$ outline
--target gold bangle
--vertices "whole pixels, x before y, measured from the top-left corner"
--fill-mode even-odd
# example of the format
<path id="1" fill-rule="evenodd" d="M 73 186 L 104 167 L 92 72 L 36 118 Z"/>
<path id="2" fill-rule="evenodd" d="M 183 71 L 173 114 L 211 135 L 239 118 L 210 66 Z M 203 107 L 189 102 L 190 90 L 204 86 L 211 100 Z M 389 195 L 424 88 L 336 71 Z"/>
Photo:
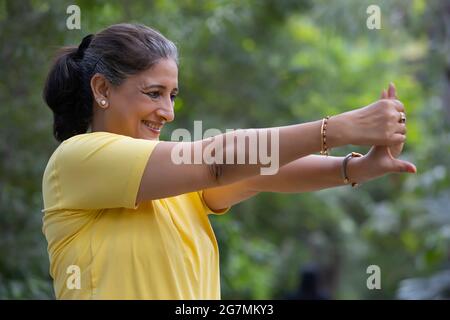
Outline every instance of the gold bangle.
<path id="1" fill-rule="evenodd" d="M 320 154 L 322 155 L 329 156 L 328 148 L 326 142 L 327 144 L 326 134 L 327 126 L 330 116 L 325 116 L 327 117 L 323 118 L 321 128 L 321 149 Z"/>
<path id="2" fill-rule="evenodd" d="M 344 183 L 344 184 L 348 184 L 350 181 L 350 180 L 347 175 L 347 165 L 350 159 L 354 158 L 355 157 L 363 157 L 363 155 L 359 153 L 353 152 L 352 152 L 346 156 L 343 161 L 342 165 L 342 169 L 341 171 Z M 354 187 L 358 186 L 358 183 L 352 181 L 351 186 Z"/>

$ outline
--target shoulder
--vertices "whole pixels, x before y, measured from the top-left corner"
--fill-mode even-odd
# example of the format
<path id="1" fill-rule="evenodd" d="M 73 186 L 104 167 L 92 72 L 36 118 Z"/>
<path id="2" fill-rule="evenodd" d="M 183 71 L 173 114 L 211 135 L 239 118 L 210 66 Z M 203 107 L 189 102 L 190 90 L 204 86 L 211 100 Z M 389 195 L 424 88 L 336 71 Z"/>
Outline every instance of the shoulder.
<path id="1" fill-rule="evenodd" d="M 91 133 L 79 134 L 68 139 L 61 143 L 58 149 L 64 150 L 65 152 L 70 151 L 74 151 L 97 147 L 117 141 L 125 141 L 138 140 L 127 136 L 112 133 L 108 132 L 93 132 Z"/>
<path id="2" fill-rule="evenodd" d="M 105 149 L 107 145 L 112 146 L 116 144 L 115 142 L 134 140 L 133 138 L 108 132 L 94 132 L 90 133 L 80 134 L 72 137 L 62 142 L 55 150 L 48 161 L 46 169 L 46 173 L 52 169 L 71 166 L 71 164 L 78 163 L 84 159 L 86 160 L 96 153 L 97 157 L 101 153 L 100 150 Z"/>
<path id="3" fill-rule="evenodd" d="M 139 146 L 148 145 L 151 141 L 133 138 L 128 136 L 121 135 L 108 132 L 94 132 L 74 136 L 63 142 L 58 148 L 59 150 L 58 155 L 59 161 L 66 163 L 75 160 L 85 160 L 95 158 L 109 157 L 115 154 L 131 153 L 133 149 L 139 149 Z"/>
<path id="4" fill-rule="evenodd" d="M 144 166 L 155 147 L 160 142 L 131 137 L 107 132 L 95 132 L 75 136 L 68 139 L 59 145 L 50 159 L 48 166 L 53 166 L 60 172 L 74 172 L 78 174 L 85 173 L 95 173 L 102 174 L 98 169 L 102 168 L 110 173 L 114 173 L 117 169 L 129 170 L 140 169 Z"/>

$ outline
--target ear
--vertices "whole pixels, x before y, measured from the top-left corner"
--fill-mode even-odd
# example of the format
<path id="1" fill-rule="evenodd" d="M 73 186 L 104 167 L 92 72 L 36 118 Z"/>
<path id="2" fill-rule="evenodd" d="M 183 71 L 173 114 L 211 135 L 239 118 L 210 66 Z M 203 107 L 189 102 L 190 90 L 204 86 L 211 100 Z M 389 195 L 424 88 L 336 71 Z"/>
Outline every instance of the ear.
<path id="1" fill-rule="evenodd" d="M 93 94 L 94 101 L 98 106 L 102 100 L 108 101 L 108 98 L 111 84 L 110 83 L 102 74 L 96 73 L 91 79 L 90 84 Z"/>

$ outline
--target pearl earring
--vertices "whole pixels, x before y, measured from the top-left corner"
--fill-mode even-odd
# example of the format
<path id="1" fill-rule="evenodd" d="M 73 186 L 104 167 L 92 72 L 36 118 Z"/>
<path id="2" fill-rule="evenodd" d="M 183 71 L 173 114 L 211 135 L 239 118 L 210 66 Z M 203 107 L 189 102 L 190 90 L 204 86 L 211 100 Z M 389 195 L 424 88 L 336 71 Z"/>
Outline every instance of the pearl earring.
<path id="1" fill-rule="evenodd" d="M 101 100 L 101 105 L 104 106 L 106 105 L 106 100 L 102 99 L 104 100 Z"/>

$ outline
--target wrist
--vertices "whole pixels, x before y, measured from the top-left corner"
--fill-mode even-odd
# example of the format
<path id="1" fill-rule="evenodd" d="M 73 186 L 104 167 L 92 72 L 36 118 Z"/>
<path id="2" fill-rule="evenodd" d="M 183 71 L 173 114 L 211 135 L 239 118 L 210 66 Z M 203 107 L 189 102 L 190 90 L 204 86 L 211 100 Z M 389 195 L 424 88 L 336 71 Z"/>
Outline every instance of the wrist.
<path id="1" fill-rule="evenodd" d="M 347 137 L 348 136 L 346 128 L 347 122 L 345 119 L 345 114 L 339 114 L 334 116 L 333 116 L 328 120 L 327 131 L 327 140 L 329 149 L 336 147 L 342 146 L 350 143 Z"/>
<path id="2" fill-rule="evenodd" d="M 347 164 L 347 171 L 348 177 L 351 182 L 355 182 L 359 184 L 361 184 L 371 179 L 369 169 L 370 169 L 367 165 L 367 156 L 362 156 L 364 157 L 355 157 L 350 159 Z"/>

